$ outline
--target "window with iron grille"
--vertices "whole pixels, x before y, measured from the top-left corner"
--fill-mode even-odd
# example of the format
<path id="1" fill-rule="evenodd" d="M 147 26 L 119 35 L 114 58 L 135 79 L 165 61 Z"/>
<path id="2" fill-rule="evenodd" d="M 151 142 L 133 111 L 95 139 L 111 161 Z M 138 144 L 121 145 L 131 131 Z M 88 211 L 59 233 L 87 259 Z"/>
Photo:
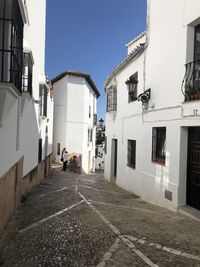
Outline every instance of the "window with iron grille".
<path id="1" fill-rule="evenodd" d="M 23 53 L 23 67 L 22 84 L 22 91 L 25 92 L 29 92 L 31 96 L 32 94 L 32 74 L 33 64 L 32 60 L 31 55 L 30 53 Z"/>
<path id="2" fill-rule="evenodd" d="M 20 10 L 19 5 L 17 0 L 0 0 L 0 82 L 13 83 L 18 91 L 21 92 L 22 88 L 22 72 L 23 50 L 23 28 L 24 26 Z"/>
<path id="3" fill-rule="evenodd" d="M 152 132 L 152 161 L 155 162 L 163 164 L 165 164 L 166 152 L 166 127 L 153 127 Z"/>
<path id="4" fill-rule="evenodd" d="M 136 140 L 128 140 L 127 147 L 127 164 L 130 168 L 131 167 L 135 169 L 136 163 Z"/>
<path id="5" fill-rule="evenodd" d="M 47 115 L 47 94 L 48 90 L 45 84 L 40 84 L 39 89 L 40 104 L 39 108 L 39 112 L 40 116 L 42 116 L 46 117 Z"/>
<path id="6" fill-rule="evenodd" d="M 106 110 L 107 112 L 112 111 L 116 111 L 117 109 L 117 88 L 116 86 L 112 86 L 106 90 L 107 96 L 107 106 Z"/>

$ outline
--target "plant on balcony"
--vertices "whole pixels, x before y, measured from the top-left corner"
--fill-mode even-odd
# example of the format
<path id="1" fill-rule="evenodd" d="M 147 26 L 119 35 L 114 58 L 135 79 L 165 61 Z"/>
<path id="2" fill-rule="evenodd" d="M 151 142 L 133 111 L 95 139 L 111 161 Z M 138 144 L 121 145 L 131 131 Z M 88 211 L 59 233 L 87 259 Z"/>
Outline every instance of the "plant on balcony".
<path id="1" fill-rule="evenodd" d="M 186 84 L 185 91 L 185 101 L 188 101 L 200 99 L 200 88 L 192 86 L 193 85 L 188 84 L 187 86 Z"/>

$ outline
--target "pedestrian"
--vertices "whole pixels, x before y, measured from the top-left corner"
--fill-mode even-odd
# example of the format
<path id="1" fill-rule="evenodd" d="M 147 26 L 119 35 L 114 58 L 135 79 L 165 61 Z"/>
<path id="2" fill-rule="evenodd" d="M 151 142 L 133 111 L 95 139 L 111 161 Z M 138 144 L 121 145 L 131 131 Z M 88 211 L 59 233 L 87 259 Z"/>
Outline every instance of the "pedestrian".
<path id="1" fill-rule="evenodd" d="M 61 157 L 60 159 L 63 163 L 63 156 L 66 149 L 65 147 L 64 147 L 61 153 Z"/>
<path id="2" fill-rule="evenodd" d="M 81 157 L 80 159 L 81 156 L 80 155 L 76 157 L 76 161 L 77 173 L 81 173 Z"/>
<path id="3" fill-rule="evenodd" d="M 63 154 L 63 169 L 65 172 L 67 168 L 68 158 L 69 153 L 65 150 Z"/>

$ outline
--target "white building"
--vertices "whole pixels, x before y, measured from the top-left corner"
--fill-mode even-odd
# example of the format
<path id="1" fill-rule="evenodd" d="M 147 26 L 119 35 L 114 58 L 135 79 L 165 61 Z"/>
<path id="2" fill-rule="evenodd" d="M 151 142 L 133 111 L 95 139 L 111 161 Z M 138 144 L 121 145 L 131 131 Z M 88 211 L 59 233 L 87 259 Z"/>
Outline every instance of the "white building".
<path id="1" fill-rule="evenodd" d="M 67 71 L 59 75 L 52 80 L 54 91 L 54 126 L 53 159 L 60 163 L 61 152 L 64 146 L 69 153 L 75 152 L 81 154 L 82 162 L 82 171 L 86 173 L 95 171 L 95 146 L 97 111 L 97 99 L 100 95 L 90 75 L 85 73 L 73 71 Z"/>
<path id="2" fill-rule="evenodd" d="M 107 80 L 105 86 L 107 97 L 106 130 L 107 142 L 107 151 L 105 159 L 105 177 L 109 180 L 114 181 L 120 186 L 140 196 L 144 199 L 173 210 L 186 205 L 200 209 L 200 119 L 200 93 L 200 62 L 200 4 L 198 0 L 172 1 L 149 0 L 147 7 L 147 29 L 145 45 L 139 44 L 144 42 L 145 35 L 143 34 L 128 44 L 128 56 L 111 74 Z M 136 91 L 131 94 L 131 87 L 135 87 Z M 139 96 L 140 101 L 133 101 Z M 134 45 L 138 46 L 134 51 Z"/>
<path id="3" fill-rule="evenodd" d="M 53 108 L 52 96 L 50 93 L 51 89 L 47 83 L 44 68 L 46 0 L 40 0 L 29 1 L 21 0 L 2 0 L 0 3 L 0 109 L 0 214 L 0 232 L 3 230 L 14 211 L 22 196 L 32 189 L 37 184 L 50 172 L 51 168 Z"/>

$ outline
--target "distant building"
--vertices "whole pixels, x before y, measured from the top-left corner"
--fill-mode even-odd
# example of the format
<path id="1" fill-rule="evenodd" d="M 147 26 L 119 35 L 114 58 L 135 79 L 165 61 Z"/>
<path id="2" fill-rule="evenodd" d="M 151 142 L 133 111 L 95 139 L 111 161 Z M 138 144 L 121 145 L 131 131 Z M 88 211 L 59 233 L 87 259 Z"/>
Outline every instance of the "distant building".
<path id="1" fill-rule="evenodd" d="M 53 103 L 51 87 L 47 82 L 44 70 L 45 44 L 45 26 L 46 0 L 25 1 L 21 0 L 2 0 L 0 3 L 0 61 L 0 185 L 0 233 L 3 230 L 16 208 L 22 197 L 44 178 L 51 171 L 53 115 Z"/>
<path id="2" fill-rule="evenodd" d="M 53 154 L 54 160 L 60 162 L 62 148 L 63 150 L 64 146 L 69 153 L 75 152 L 81 154 L 82 162 L 82 171 L 86 173 L 93 172 L 95 171 L 95 143 L 96 139 L 97 109 L 97 99 L 100 95 L 90 75 L 85 73 L 74 71 L 67 71 L 62 73 L 53 79 L 52 80 L 54 91 L 54 131 Z"/>
<path id="3" fill-rule="evenodd" d="M 105 158 L 105 178 L 149 201 L 174 210 L 186 205 L 200 210 L 200 116 L 200 110 L 199 106 L 200 96 L 200 0 L 170 1 L 147 0 L 147 31 L 134 39 L 127 45 L 128 55 L 111 73 L 105 84 L 107 98 L 106 127 L 106 136 L 107 142 Z"/>

